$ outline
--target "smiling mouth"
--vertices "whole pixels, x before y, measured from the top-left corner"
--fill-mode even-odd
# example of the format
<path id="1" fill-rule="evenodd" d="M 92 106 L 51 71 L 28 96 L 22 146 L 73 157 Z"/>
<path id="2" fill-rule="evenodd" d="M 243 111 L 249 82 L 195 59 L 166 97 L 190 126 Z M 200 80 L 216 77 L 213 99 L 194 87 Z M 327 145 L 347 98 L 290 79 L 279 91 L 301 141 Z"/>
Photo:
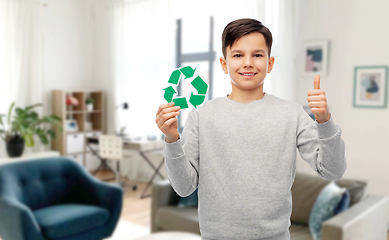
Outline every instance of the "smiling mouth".
<path id="1" fill-rule="evenodd" d="M 240 75 L 247 76 L 253 76 L 257 74 L 258 73 L 239 73 Z"/>
<path id="2" fill-rule="evenodd" d="M 239 73 L 243 78 L 248 79 L 252 79 L 257 73 L 250 72 L 252 73 Z"/>

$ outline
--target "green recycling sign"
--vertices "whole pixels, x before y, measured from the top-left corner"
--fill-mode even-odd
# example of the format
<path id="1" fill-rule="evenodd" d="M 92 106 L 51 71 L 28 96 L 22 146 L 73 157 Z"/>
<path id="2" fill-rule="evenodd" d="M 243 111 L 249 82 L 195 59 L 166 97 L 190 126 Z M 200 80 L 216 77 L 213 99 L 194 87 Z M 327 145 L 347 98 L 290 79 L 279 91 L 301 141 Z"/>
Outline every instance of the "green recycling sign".
<path id="1" fill-rule="evenodd" d="M 197 94 L 193 94 L 192 91 L 189 100 L 185 97 L 178 97 L 172 98 L 177 93 L 173 87 L 174 86 L 170 86 L 164 89 L 164 97 L 167 102 L 173 101 L 175 104 L 175 106 L 180 106 L 180 109 L 184 109 L 188 108 L 188 100 L 191 105 L 196 108 L 204 102 L 206 93 L 208 89 L 208 85 L 200 76 L 196 76 L 191 82 L 191 85 L 197 90 Z M 196 69 L 189 66 L 185 66 L 177 69 L 173 71 L 169 79 L 168 83 L 178 86 L 181 76 L 185 76 L 185 79 L 193 78 Z"/>

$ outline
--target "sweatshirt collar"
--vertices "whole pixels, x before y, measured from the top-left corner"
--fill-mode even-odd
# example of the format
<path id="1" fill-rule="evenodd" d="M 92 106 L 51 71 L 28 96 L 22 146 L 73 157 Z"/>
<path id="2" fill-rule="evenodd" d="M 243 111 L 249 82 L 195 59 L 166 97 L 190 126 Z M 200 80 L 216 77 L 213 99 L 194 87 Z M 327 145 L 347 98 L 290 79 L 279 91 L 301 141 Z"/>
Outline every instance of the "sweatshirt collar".
<path id="1" fill-rule="evenodd" d="M 261 103 L 266 102 L 269 97 L 269 93 L 268 95 L 265 91 L 264 94 L 264 95 L 262 99 L 251 101 L 253 102 L 247 103 L 242 103 L 229 99 L 228 96 L 230 94 L 228 94 L 223 98 L 227 99 L 225 100 L 231 103 L 232 104 L 239 106 L 249 106 Z"/>

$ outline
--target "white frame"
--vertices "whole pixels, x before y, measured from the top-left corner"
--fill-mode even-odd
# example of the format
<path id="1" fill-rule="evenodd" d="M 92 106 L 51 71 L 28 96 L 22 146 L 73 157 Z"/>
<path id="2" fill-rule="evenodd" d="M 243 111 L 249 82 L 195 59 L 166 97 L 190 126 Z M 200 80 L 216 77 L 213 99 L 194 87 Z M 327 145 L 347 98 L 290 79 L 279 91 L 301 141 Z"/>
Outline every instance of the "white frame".
<path id="1" fill-rule="evenodd" d="M 321 40 L 319 41 L 308 41 L 303 43 L 302 56 L 302 70 L 303 74 L 302 75 L 306 77 L 315 77 L 316 75 L 325 76 L 327 75 L 328 55 L 329 41 L 327 40 Z M 318 47 L 322 49 L 322 69 L 321 71 L 317 71 L 311 72 L 306 71 L 306 52 L 308 48 L 312 48 L 314 47 Z"/>
<path id="2" fill-rule="evenodd" d="M 353 105 L 354 107 L 367 108 L 386 108 L 387 104 L 387 96 L 388 74 L 388 66 L 356 66 L 354 70 L 354 82 Z M 379 87 L 379 95 L 373 95 L 373 99 L 374 97 L 378 98 L 373 101 L 369 100 L 361 99 L 361 93 L 364 89 L 361 82 L 365 80 L 362 78 L 362 74 L 368 74 L 372 75 L 375 74 L 379 74 L 380 78 L 377 83 Z"/>

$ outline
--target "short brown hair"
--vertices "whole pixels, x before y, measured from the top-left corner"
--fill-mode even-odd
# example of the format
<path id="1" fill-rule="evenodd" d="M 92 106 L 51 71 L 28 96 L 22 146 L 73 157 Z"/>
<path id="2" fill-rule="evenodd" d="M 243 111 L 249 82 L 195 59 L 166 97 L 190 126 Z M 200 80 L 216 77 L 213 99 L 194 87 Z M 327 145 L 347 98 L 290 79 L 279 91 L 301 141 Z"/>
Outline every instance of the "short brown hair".
<path id="1" fill-rule="evenodd" d="M 255 19 L 244 18 L 240 19 L 230 22 L 224 29 L 222 36 L 222 50 L 224 58 L 226 58 L 226 51 L 227 47 L 231 46 L 242 37 L 253 32 L 259 32 L 264 36 L 265 40 L 268 50 L 269 58 L 271 53 L 272 39 L 272 35 L 269 29 L 266 27 L 259 21 Z"/>

